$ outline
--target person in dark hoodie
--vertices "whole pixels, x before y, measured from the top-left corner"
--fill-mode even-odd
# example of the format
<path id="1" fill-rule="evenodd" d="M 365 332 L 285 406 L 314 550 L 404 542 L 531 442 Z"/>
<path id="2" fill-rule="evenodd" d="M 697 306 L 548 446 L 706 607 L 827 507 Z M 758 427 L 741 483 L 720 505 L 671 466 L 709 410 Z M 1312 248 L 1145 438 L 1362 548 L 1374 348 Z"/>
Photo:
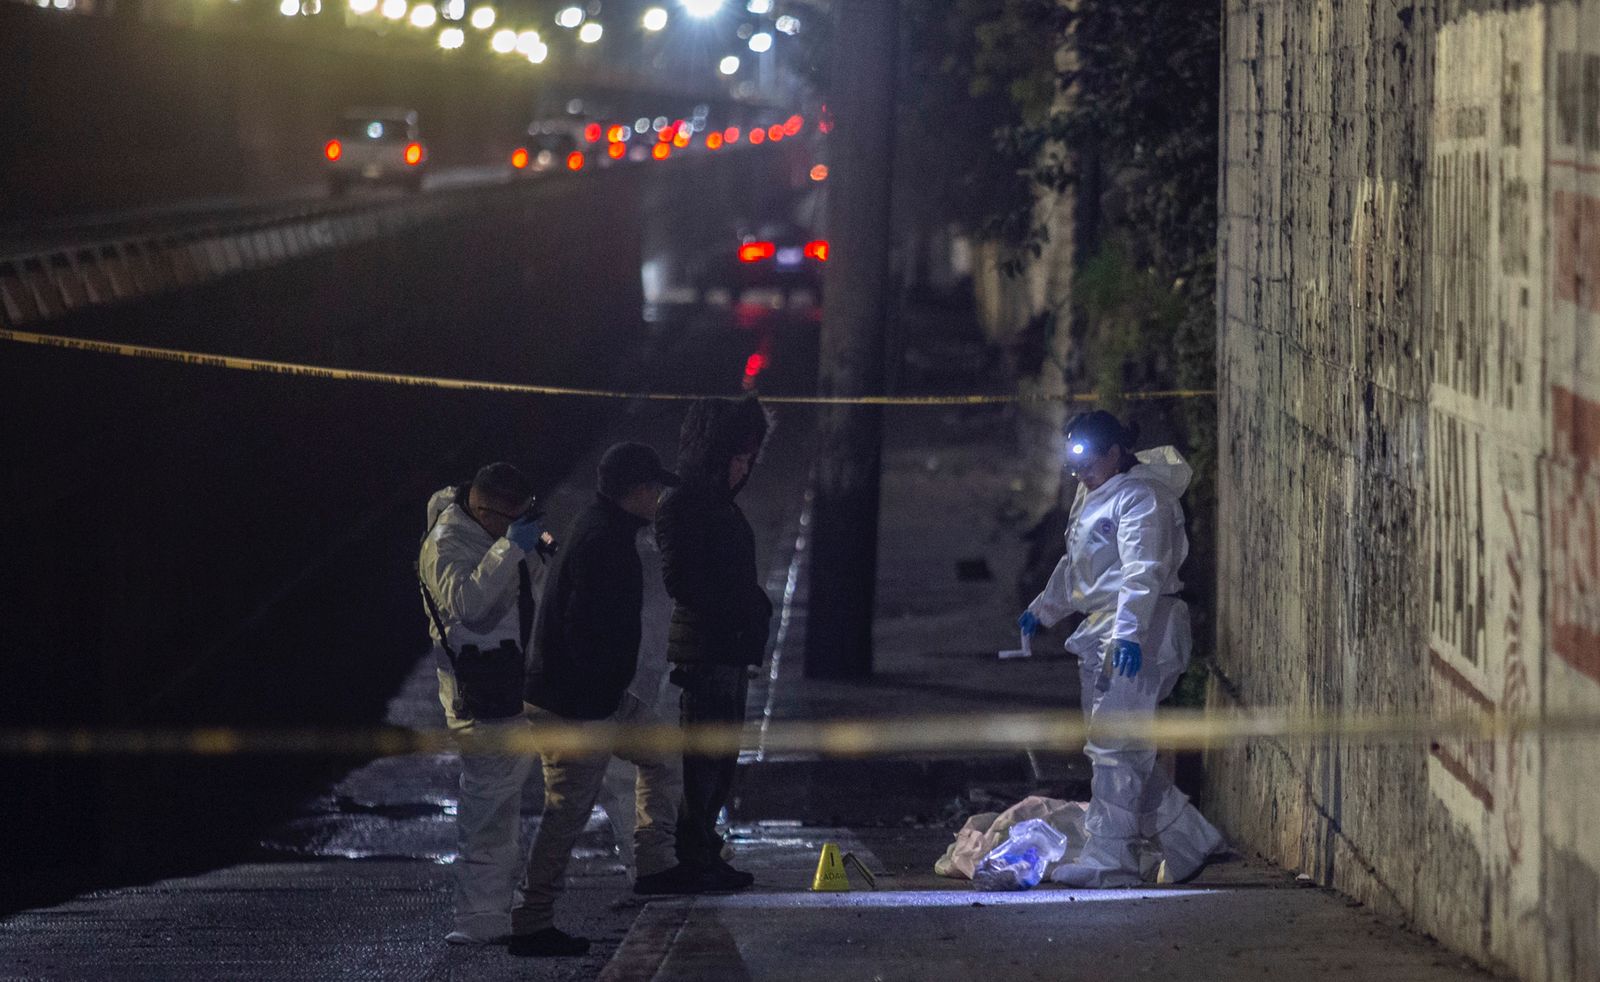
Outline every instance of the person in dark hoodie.
<path id="1" fill-rule="evenodd" d="M 754 396 L 742 400 L 706 399 L 693 403 L 681 429 L 678 468 L 683 484 L 667 493 L 660 506 L 656 530 L 666 588 L 674 603 L 668 642 L 668 660 L 674 665 L 671 680 L 681 687 L 681 721 L 686 726 L 703 723 L 739 724 L 743 722 L 750 668 L 763 662 L 773 607 L 758 579 L 753 529 L 734 500 L 749 478 L 769 429 L 767 414 Z M 722 889 L 746 889 L 755 877 L 728 864 L 721 856 L 724 844 L 715 824 L 731 793 L 738 755 L 690 756 L 684 758 L 684 800 L 677 827 L 679 861 L 704 871 Z"/>
<path id="2" fill-rule="evenodd" d="M 624 442 L 607 449 L 598 466 L 598 494 L 575 521 L 544 588 L 534 632 L 534 653 L 525 692 L 533 723 L 578 724 L 596 720 L 639 725 L 659 724 L 656 714 L 628 692 L 635 675 L 642 634 L 643 574 L 635 543 L 639 532 L 653 521 L 662 489 L 679 483 L 648 446 Z M 589 819 L 612 755 L 541 749 L 545 796 L 543 816 L 529 854 L 519 899 L 512 912 L 511 954 L 538 956 L 584 954 L 589 940 L 567 934 L 554 926 L 553 916 L 573 847 Z M 638 820 L 634 836 L 636 894 L 694 893 L 709 888 L 704 875 L 677 862 L 674 830 L 681 797 L 681 759 L 675 754 L 619 753 L 638 768 L 636 789 Z"/>

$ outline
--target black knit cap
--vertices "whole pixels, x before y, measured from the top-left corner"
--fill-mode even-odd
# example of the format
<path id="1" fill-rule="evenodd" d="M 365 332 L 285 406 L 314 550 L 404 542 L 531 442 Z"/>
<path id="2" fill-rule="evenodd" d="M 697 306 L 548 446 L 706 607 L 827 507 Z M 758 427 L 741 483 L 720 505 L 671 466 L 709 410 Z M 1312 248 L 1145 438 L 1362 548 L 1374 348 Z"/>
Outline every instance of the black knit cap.
<path id="1" fill-rule="evenodd" d="M 1136 423 L 1126 427 L 1112 414 L 1103 410 L 1095 410 L 1075 417 L 1067 424 L 1066 437 L 1069 444 L 1080 442 L 1085 445 L 1088 452 L 1101 453 L 1113 445 L 1118 445 L 1131 452 L 1138 437 L 1139 428 Z"/>

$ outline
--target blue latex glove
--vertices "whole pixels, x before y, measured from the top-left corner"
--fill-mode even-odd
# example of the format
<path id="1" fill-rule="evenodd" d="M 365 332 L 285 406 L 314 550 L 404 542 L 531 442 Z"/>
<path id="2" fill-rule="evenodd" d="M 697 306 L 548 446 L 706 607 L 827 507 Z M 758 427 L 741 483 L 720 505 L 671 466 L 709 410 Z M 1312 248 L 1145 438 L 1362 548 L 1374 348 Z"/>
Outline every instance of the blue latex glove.
<path id="1" fill-rule="evenodd" d="M 1136 676 L 1141 668 L 1142 660 L 1142 650 L 1140 645 L 1132 640 L 1124 639 L 1115 639 L 1112 644 L 1112 666 L 1118 673 L 1131 678 Z"/>
<path id="2" fill-rule="evenodd" d="M 1017 622 L 1022 634 L 1031 637 L 1036 633 L 1041 625 L 1037 617 L 1030 611 L 1024 611 Z"/>
<path id="3" fill-rule="evenodd" d="M 519 518 L 510 525 L 505 535 L 507 539 L 527 553 L 533 554 L 545 531 L 541 521 L 536 519 Z"/>

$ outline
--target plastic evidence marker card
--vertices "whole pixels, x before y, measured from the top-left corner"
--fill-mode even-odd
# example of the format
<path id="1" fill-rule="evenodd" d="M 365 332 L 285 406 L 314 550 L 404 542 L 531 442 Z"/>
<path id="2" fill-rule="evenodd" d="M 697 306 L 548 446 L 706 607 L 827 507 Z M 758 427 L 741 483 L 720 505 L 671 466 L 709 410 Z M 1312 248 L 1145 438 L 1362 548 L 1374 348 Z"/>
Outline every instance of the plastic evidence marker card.
<path id="1" fill-rule="evenodd" d="M 1021 648 L 1002 650 L 998 652 L 998 658 L 1003 659 L 1026 658 L 1032 656 L 1031 643 L 1031 637 L 1026 634 L 1020 634 L 1020 640 Z"/>

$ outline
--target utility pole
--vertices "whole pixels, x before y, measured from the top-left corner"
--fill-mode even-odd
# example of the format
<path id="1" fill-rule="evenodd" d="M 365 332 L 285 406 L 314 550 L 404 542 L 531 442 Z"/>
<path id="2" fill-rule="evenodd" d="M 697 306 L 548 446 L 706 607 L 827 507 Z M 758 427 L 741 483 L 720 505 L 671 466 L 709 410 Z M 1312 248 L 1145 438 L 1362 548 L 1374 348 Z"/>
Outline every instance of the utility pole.
<path id="1" fill-rule="evenodd" d="M 890 212 L 898 24 L 896 0 L 836 0 L 835 47 L 827 107 L 835 122 L 830 136 L 827 220 L 830 253 L 826 268 L 819 373 L 820 392 L 827 396 L 878 395 L 884 392 L 885 337 L 889 307 Z M 820 451 L 813 477 L 811 554 L 804 674 L 814 678 L 863 678 L 871 675 L 882 443 L 881 406 L 824 406 L 820 415 Z"/>

